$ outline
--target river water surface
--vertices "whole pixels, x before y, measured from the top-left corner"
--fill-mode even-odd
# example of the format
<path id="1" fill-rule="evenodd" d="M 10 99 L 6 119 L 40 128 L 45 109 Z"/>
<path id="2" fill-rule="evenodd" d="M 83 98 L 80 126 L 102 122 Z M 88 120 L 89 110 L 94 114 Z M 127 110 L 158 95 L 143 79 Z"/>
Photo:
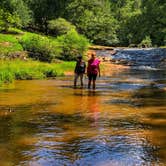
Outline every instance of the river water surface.
<path id="1" fill-rule="evenodd" d="M 129 166 L 156 165 L 154 166 L 166 165 L 166 72 L 158 70 L 144 70 L 126 69 L 122 71 L 117 71 L 110 76 L 105 76 L 98 78 L 96 91 L 86 89 L 72 89 L 73 77 L 68 77 L 58 78 L 54 80 L 17 81 L 12 85 L 4 87 L 0 91 L 0 166 Z"/>

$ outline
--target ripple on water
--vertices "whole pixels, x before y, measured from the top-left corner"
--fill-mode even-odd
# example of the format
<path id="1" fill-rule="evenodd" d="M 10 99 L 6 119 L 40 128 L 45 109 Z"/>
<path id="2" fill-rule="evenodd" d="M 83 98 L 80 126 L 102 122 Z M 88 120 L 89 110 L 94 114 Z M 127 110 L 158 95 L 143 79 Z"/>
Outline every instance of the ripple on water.
<path id="1" fill-rule="evenodd" d="M 42 165 L 51 165 L 53 164 L 58 166 L 61 165 L 92 165 L 96 166 L 101 165 L 105 165 L 111 163 L 114 165 L 148 165 L 157 160 L 154 156 L 154 151 L 157 149 L 148 143 L 147 143 L 145 139 L 139 139 L 133 135 L 128 136 L 124 135 L 119 135 L 115 136 L 113 135 L 105 136 L 96 136 L 90 139 L 73 140 L 73 141 L 66 143 L 56 144 L 53 142 L 42 142 L 42 146 L 36 148 L 31 154 L 36 162 Z"/>
<path id="2" fill-rule="evenodd" d="M 60 80 L 17 82 L 15 91 L 1 91 L 0 96 L 0 111 L 6 111 L 7 114 L 0 113 L 0 154 L 3 158 L 2 162 L 0 158 L 0 165 L 3 165 L 4 161 L 9 161 L 6 163 L 13 163 L 13 165 L 27 166 L 28 165 L 32 166 L 36 165 L 49 166 L 61 166 L 65 165 L 70 166 L 87 166 L 125 166 L 136 165 L 140 166 L 145 165 L 159 165 L 165 162 L 165 149 L 166 141 L 165 128 L 166 130 L 165 103 L 166 95 L 164 90 L 165 82 L 164 78 L 165 74 L 160 73 L 157 71 L 147 71 L 143 72 L 134 70 L 115 75 L 111 77 L 101 78 L 97 80 L 97 88 L 95 91 L 86 89 L 72 89 L 72 79 L 65 78 Z M 7 108 L 12 108 L 12 112 Z"/>

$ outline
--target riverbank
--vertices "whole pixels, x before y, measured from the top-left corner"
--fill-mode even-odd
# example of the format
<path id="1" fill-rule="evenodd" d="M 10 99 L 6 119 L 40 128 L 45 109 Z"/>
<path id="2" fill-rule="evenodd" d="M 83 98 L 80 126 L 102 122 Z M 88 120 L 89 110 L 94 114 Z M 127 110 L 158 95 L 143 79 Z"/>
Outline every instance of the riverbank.
<path id="1" fill-rule="evenodd" d="M 0 86 L 5 83 L 10 83 L 14 81 L 15 80 L 26 80 L 41 79 L 52 78 L 60 76 L 72 76 L 74 75 L 73 71 L 75 66 L 75 62 L 73 61 L 70 62 L 66 61 L 61 61 L 58 63 L 46 63 L 35 61 L 29 60 L 25 61 L 19 60 L 11 60 L 13 61 L 5 60 L 1 60 L 0 63 Z M 101 76 L 111 76 L 119 71 L 126 70 L 124 69 L 128 68 L 127 66 L 119 65 L 114 64 L 109 62 L 101 62 Z"/>
<path id="2" fill-rule="evenodd" d="M 29 60 L 25 61 L 19 60 L 11 60 L 13 61 L 5 60 L 1 60 L 0 63 L 0 85 L 2 85 L 4 83 L 9 83 L 15 80 L 27 80 L 38 79 L 42 79 L 46 78 L 51 77 L 63 76 L 64 75 L 66 71 L 73 71 L 73 70 L 75 63 L 76 62 L 67 62 L 63 61 L 58 63 L 46 63 L 35 61 Z"/>

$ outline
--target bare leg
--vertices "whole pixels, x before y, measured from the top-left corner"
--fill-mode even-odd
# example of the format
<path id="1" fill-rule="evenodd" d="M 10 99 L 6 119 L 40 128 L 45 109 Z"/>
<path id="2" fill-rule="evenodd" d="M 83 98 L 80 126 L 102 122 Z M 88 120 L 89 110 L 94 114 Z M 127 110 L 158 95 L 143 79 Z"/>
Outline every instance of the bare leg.
<path id="1" fill-rule="evenodd" d="M 88 83 L 88 89 L 92 88 L 91 87 L 91 80 L 89 80 Z"/>
<path id="2" fill-rule="evenodd" d="M 80 74 L 80 76 L 81 88 L 83 88 L 83 74 Z"/>
<path id="3" fill-rule="evenodd" d="M 96 83 L 95 85 L 96 80 L 93 80 L 93 89 L 97 88 L 96 87 Z"/>
<path id="4" fill-rule="evenodd" d="M 74 88 L 76 88 L 77 80 L 79 76 L 76 72 L 74 80 Z"/>

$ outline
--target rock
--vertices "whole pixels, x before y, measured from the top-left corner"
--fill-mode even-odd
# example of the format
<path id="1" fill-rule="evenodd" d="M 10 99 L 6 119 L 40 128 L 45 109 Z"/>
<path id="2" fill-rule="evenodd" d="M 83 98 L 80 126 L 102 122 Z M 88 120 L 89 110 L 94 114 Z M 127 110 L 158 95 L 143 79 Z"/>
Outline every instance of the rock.
<path id="1" fill-rule="evenodd" d="M 16 51 L 18 52 L 14 52 L 8 53 L 8 58 L 11 59 L 17 59 L 26 60 L 27 58 L 27 52 L 25 51 Z"/>

